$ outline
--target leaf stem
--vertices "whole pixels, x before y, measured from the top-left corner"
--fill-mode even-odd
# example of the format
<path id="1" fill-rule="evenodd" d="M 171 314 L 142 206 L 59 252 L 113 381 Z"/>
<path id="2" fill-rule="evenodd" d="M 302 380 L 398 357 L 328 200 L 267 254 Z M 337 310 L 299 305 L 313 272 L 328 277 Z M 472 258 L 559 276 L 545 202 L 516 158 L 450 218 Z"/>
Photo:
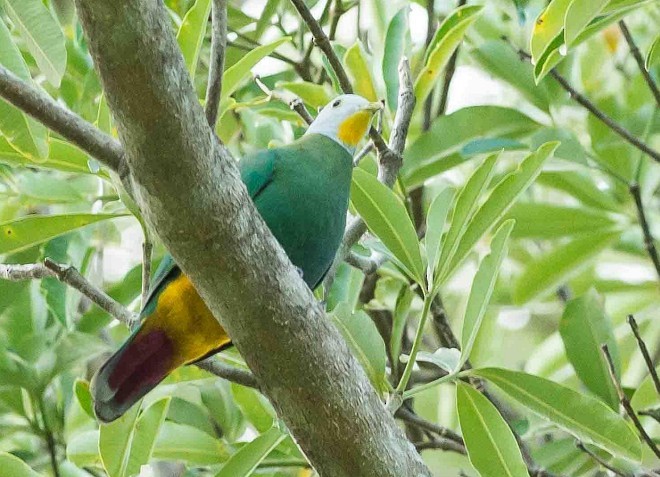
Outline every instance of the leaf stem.
<path id="1" fill-rule="evenodd" d="M 645 66 L 645 62 L 624 20 L 622 18 L 618 23 L 620 29 L 629 47 L 630 51 L 636 62 L 641 72 L 643 77 L 652 93 L 658 106 L 660 106 L 660 91 L 654 80 Z"/>
<path id="2" fill-rule="evenodd" d="M 418 326 L 407 364 L 404 370 L 401 378 L 396 388 L 395 392 L 403 395 L 409 381 L 423 337 L 424 329 L 426 323 L 433 298 L 434 296 L 426 295 L 424 299 L 424 303 Z"/>
<path id="3" fill-rule="evenodd" d="M 637 341 L 638 345 L 651 376 L 656 390 L 660 397 L 660 380 L 647 347 L 641 336 L 637 323 L 633 315 L 628 315 L 627 321 Z"/>

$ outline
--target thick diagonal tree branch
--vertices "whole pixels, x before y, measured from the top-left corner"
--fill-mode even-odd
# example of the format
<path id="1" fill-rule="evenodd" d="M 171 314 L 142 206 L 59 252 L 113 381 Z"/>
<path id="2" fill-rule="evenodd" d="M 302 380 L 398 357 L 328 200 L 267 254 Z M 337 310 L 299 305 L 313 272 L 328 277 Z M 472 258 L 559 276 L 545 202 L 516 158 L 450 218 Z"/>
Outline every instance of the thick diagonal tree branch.
<path id="1" fill-rule="evenodd" d="M 122 175 L 123 153 L 121 144 L 115 139 L 99 130 L 79 116 L 59 104 L 43 91 L 37 87 L 21 79 L 0 64 L 0 97 L 27 113 L 46 126 L 70 141 L 84 151 L 88 153 L 112 170 Z"/>
<path id="2" fill-rule="evenodd" d="M 258 214 L 240 178 L 234 159 L 215 138 L 196 96 L 162 3 L 148 0 L 76 0 L 76 4 L 84 30 L 125 150 L 138 198 L 146 217 L 210 308 L 221 321 L 267 395 L 315 468 L 323 476 L 429 476 L 429 470 L 385 409 L 366 376 L 349 349 Z"/>

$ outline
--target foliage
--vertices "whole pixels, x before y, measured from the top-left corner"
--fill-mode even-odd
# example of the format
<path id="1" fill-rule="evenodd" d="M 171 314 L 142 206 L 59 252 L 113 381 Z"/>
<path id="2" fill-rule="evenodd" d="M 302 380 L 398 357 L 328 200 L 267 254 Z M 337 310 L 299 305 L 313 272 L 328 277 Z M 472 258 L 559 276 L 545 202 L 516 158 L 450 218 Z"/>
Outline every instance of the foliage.
<path id="1" fill-rule="evenodd" d="M 371 100 L 386 99 L 382 130 L 388 137 L 400 101 L 397 68 L 402 57 L 410 58 L 417 102 L 397 183 L 392 191 L 376 179 L 377 157 L 367 153 L 354 172 L 350 210 L 364 219 L 370 233 L 352 252 L 363 261 L 376 260 L 376 272 L 343 264 L 325 294 L 328 311 L 384 401 L 393 412 L 408 397 L 420 418 L 462 433 L 467 452 L 424 450 L 425 460 L 436 475 L 524 476 L 535 466 L 563 476 L 595 475 L 600 465 L 573 444 L 576 438 L 625 476 L 660 467 L 660 463 L 619 410 L 619 381 L 650 436 L 660 441 L 660 427 L 651 416 L 660 400 L 625 317 L 634 314 L 655 363 L 660 352 L 660 273 L 651 260 L 653 237 L 660 237 L 660 166 L 571 99 L 552 75 L 559 74 L 603 112 L 657 152 L 660 147 L 660 113 L 640 65 L 656 84 L 660 77 L 660 11 L 657 0 L 519 0 L 477 1 L 461 6 L 437 1 L 427 46 L 425 1 L 324 0 L 306 2 L 325 27 L 356 91 Z M 50 276 L 40 281 L 0 281 L 0 473 L 11 477 L 29 475 L 130 477 L 154 461 L 181 462 L 186 476 L 311 476 L 309 464 L 260 392 L 218 379 L 195 367 L 181 368 L 118 421 L 101 427 L 94 419 L 88 381 L 108 351 L 116 348 L 129 333 L 78 293 Z M 0 99 L 0 263 L 28 264 L 50 259 L 71 266 L 134 312 L 140 305 L 141 218 L 115 179 L 92 158 L 24 113 Z M 340 92 L 337 79 L 288 0 L 262 0 L 263 14 L 237 0 L 228 4 L 229 41 L 217 133 L 236 156 L 293 140 L 304 132 L 302 120 L 277 98 L 294 94 L 313 112 Z M 116 133 L 71 0 L 0 0 L 0 64 L 103 130 Z M 203 102 L 210 55 L 210 0 L 165 0 L 188 71 Z M 624 18 L 644 58 L 639 66 L 616 23 Z M 422 450 L 446 438 L 435 434 L 430 444 L 410 420 L 404 424 Z M 446 105 L 441 96 L 456 53 L 459 66 Z M 612 380 L 600 345 L 608 344 L 617 381 Z M 219 359 L 243 369 L 241 357 L 231 349 Z M 251 80 L 255 71 L 275 94 L 267 96 Z M 157 244 L 154 262 L 164 254 Z"/>

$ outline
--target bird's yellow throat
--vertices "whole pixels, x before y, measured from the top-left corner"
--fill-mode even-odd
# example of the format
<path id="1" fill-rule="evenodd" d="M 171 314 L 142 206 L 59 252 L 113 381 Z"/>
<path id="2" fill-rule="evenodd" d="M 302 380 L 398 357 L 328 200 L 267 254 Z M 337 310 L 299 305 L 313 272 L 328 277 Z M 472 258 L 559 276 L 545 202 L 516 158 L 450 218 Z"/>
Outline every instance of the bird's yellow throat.
<path id="1" fill-rule="evenodd" d="M 370 124 L 373 114 L 369 111 L 359 111 L 349 117 L 340 124 L 337 135 L 338 139 L 348 146 L 355 148 L 364 136 Z"/>

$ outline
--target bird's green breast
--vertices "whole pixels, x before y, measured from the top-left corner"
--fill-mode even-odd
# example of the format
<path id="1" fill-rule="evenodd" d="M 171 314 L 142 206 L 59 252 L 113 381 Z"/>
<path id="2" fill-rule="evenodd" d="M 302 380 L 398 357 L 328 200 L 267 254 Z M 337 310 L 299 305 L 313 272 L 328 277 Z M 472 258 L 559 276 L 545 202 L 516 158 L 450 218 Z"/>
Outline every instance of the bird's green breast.
<path id="1" fill-rule="evenodd" d="M 303 271 L 303 278 L 311 288 L 316 287 L 328 269 L 340 244 L 344 229 L 349 198 L 352 166 L 352 157 L 345 149 L 334 141 L 322 135 L 310 134 L 287 146 L 263 152 L 256 157 L 247 159 L 241 166 L 242 176 L 262 217 L 293 263 Z"/>

